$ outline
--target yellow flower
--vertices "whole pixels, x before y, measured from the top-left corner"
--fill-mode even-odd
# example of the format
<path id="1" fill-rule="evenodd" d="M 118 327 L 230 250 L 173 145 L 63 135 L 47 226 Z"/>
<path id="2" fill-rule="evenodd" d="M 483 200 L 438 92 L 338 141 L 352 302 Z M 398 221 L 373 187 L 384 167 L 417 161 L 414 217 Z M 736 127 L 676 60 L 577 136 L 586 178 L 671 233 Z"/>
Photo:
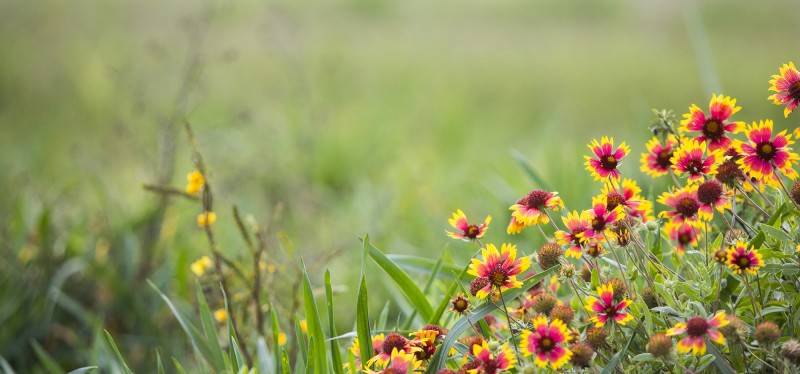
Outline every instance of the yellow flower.
<path id="1" fill-rule="evenodd" d="M 285 346 L 285 345 L 287 342 L 287 335 L 283 332 L 279 332 L 278 337 L 278 345 L 281 346 Z"/>
<path id="2" fill-rule="evenodd" d="M 205 227 L 206 225 L 210 225 L 214 223 L 216 220 L 216 214 L 213 212 L 205 212 L 197 216 L 197 222 L 199 227 Z"/>
<path id="3" fill-rule="evenodd" d="M 203 275 L 207 269 L 211 267 L 214 264 L 208 256 L 204 256 L 191 264 L 191 269 L 194 274 L 199 277 Z"/>
<path id="4" fill-rule="evenodd" d="M 214 312 L 214 317 L 217 322 L 224 323 L 227 319 L 227 314 L 226 310 L 222 309 L 219 309 Z"/>
<path id="5" fill-rule="evenodd" d="M 191 172 L 187 176 L 187 180 L 188 182 L 185 188 L 187 193 L 193 195 L 199 192 L 202 188 L 205 183 L 205 180 L 203 174 L 196 170 Z"/>
<path id="6" fill-rule="evenodd" d="M 306 334 L 307 332 L 307 321 L 305 320 L 300 320 L 300 327 L 303 333 Z"/>

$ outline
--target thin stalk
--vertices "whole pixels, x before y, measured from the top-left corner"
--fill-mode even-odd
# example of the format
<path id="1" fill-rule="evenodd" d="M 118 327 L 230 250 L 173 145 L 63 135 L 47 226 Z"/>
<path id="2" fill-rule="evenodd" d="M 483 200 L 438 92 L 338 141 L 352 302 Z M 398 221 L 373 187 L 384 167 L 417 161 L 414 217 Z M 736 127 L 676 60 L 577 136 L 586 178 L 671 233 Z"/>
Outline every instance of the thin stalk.
<path id="1" fill-rule="evenodd" d="M 744 283 L 750 297 L 751 304 L 753 308 L 754 316 L 754 317 L 759 315 L 759 310 L 757 310 L 754 296 L 751 288 L 748 282 L 746 275 L 745 275 L 741 277 L 743 282 Z M 764 319 L 762 317 L 758 317 L 759 321 Z"/>
<path id="2" fill-rule="evenodd" d="M 519 351 L 517 344 L 514 338 L 514 330 L 512 327 L 512 320 L 508 312 L 505 301 L 504 296 L 502 292 L 498 286 L 498 291 L 503 307 L 503 311 L 506 317 L 507 321 L 509 325 L 509 331 L 511 335 L 510 339 L 515 350 L 515 354 L 518 362 L 520 362 Z"/>

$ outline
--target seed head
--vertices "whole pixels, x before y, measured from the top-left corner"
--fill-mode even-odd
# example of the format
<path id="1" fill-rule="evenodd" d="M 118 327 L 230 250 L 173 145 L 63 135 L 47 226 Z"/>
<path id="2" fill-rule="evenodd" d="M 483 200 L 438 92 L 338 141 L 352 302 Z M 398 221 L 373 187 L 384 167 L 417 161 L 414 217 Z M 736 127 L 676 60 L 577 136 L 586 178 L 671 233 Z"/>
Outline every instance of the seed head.
<path id="1" fill-rule="evenodd" d="M 563 266 L 560 270 L 560 275 L 565 278 L 572 278 L 575 274 L 576 270 L 575 266 L 571 263 L 567 263 L 567 264 Z"/>
<path id="2" fill-rule="evenodd" d="M 659 305 L 658 296 L 656 292 L 650 287 L 645 287 L 641 292 L 641 296 L 647 307 L 651 309 Z"/>
<path id="3" fill-rule="evenodd" d="M 790 196 L 791 196 L 792 201 L 796 202 L 795 203 L 800 205 L 800 181 L 797 182 L 796 181 L 792 187 Z"/>
<path id="4" fill-rule="evenodd" d="M 648 352 L 654 356 L 659 357 L 664 357 L 668 355 L 671 351 L 673 346 L 673 342 L 672 338 L 664 334 L 655 334 L 650 337 L 648 344 Z"/>
<path id="5" fill-rule="evenodd" d="M 599 349 L 606 341 L 608 334 L 604 327 L 595 327 L 593 326 L 588 329 L 586 333 L 586 342 L 591 345 L 595 349 Z"/>
<path id="6" fill-rule="evenodd" d="M 403 350 L 408 341 L 406 338 L 399 334 L 395 333 L 389 333 L 385 338 L 381 348 L 381 353 L 391 354 L 392 350 L 396 348 L 399 352 Z"/>
<path id="7" fill-rule="evenodd" d="M 717 201 L 721 197 L 723 192 L 723 188 L 722 184 L 718 181 L 714 180 L 708 180 L 700 185 L 697 192 L 699 201 L 704 204 L 711 204 Z"/>
<path id="8" fill-rule="evenodd" d="M 764 345 L 769 344 L 777 340 L 781 335 L 781 331 L 779 326 L 775 323 L 771 321 L 764 321 L 757 325 L 755 332 L 755 339 L 758 341 L 760 345 Z"/>
<path id="9" fill-rule="evenodd" d="M 738 164 L 733 160 L 726 160 L 720 166 L 719 164 L 717 171 L 719 172 L 715 175 L 715 179 L 724 184 L 731 187 L 738 181 L 742 181 L 746 178 L 743 173 L 740 169 Z"/>
<path id="10" fill-rule="evenodd" d="M 560 260 L 563 255 L 563 251 L 559 245 L 555 243 L 545 243 L 539 250 L 537 255 L 538 262 L 543 271 L 559 264 L 560 264 Z"/>
<path id="11" fill-rule="evenodd" d="M 551 312 L 553 308 L 557 305 L 558 301 L 556 297 L 550 293 L 544 292 L 534 297 L 534 301 L 533 308 L 537 313 L 541 313 L 547 315 Z"/>
<path id="12" fill-rule="evenodd" d="M 589 367 L 591 362 L 594 355 L 594 349 L 589 345 L 585 343 L 579 342 L 571 345 L 569 349 L 573 354 L 570 360 L 573 366 L 585 368 Z"/>
<path id="13" fill-rule="evenodd" d="M 490 284 L 490 280 L 488 278 L 484 277 L 478 277 L 473 280 L 470 284 L 470 293 L 472 296 L 476 296 L 477 292 L 485 287 Z"/>
<path id="14" fill-rule="evenodd" d="M 606 283 L 612 286 L 613 292 L 613 299 L 615 302 L 619 302 L 623 300 L 628 294 L 628 290 L 624 283 L 621 279 L 617 278 L 610 278 Z"/>
<path id="15" fill-rule="evenodd" d="M 800 342 L 793 339 L 786 342 L 782 345 L 781 352 L 782 356 L 788 360 L 796 365 L 800 365 Z"/>
<path id="16" fill-rule="evenodd" d="M 581 270 L 580 274 L 580 278 L 586 282 L 590 282 L 591 280 L 591 275 L 592 271 L 589 267 L 588 265 L 584 264 Z"/>
<path id="17" fill-rule="evenodd" d="M 727 340 L 729 340 L 732 344 L 737 343 L 744 340 L 744 337 L 748 335 L 748 327 L 737 317 L 733 315 L 727 315 L 726 319 L 729 323 L 724 326 L 720 327 L 719 330 Z"/>
<path id="18" fill-rule="evenodd" d="M 562 321 L 565 325 L 569 325 L 574 317 L 574 312 L 570 306 L 564 305 L 554 306 L 549 314 L 551 321 L 557 319 Z"/>

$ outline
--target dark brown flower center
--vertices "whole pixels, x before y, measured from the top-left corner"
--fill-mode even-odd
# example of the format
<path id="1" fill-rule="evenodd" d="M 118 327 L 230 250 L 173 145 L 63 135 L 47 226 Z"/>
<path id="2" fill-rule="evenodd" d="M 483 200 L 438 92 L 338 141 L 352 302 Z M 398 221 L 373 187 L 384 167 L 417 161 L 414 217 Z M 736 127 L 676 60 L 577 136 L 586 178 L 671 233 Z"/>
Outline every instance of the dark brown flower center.
<path id="1" fill-rule="evenodd" d="M 381 352 L 386 354 L 390 354 L 395 348 L 399 351 L 403 350 L 408 340 L 401 335 L 396 333 L 391 333 L 387 335 L 381 347 Z"/>
<path id="2" fill-rule="evenodd" d="M 687 171 L 691 174 L 699 174 L 702 172 L 703 164 L 695 160 L 691 160 L 686 163 L 685 167 Z"/>
<path id="3" fill-rule="evenodd" d="M 453 309 L 457 312 L 462 313 L 468 309 L 469 305 L 469 301 L 465 298 L 461 297 L 457 297 L 453 302 Z"/>
<path id="4" fill-rule="evenodd" d="M 703 135 L 710 140 L 717 140 L 721 138 L 724 134 L 724 129 L 723 125 L 719 119 L 713 118 L 707 118 L 703 125 L 702 130 Z"/>
<path id="5" fill-rule="evenodd" d="M 687 245 L 691 243 L 692 239 L 692 238 L 691 234 L 687 233 L 680 233 L 677 238 L 679 243 L 682 245 Z"/>
<path id="6" fill-rule="evenodd" d="M 600 217 L 596 217 L 592 219 L 591 224 L 594 231 L 599 231 L 597 232 L 604 230 L 606 226 L 606 222 Z"/>
<path id="7" fill-rule="evenodd" d="M 744 179 L 744 175 L 735 161 L 731 160 L 727 160 L 718 167 L 718 172 L 715 176 L 716 179 L 725 184 L 731 186 L 735 181 Z"/>
<path id="8" fill-rule="evenodd" d="M 495 359 L 489 359 L 487 360 L 482 362 L 481 367 L 483 369 L 482 373 L 493 374 L 497 373 L 498 367 L 499 366 Z"/>
<path id="9" fill-rule="evenodd" d="M 687 328 L 687 335 L 694 337 L 699 337 L 704 335 L 709 330 L 709 326 L 707 320 L 701 317 L 693 317 L 688 320 L 686 324 Z"/>
<path id="10" fill-rule="evenodd" d="M 674 151 L 662 150 L 657 156 L 657 158 L 656 163 L 661 167 L 665 169 L 669 169 L 672 165 L 671 159 L 673 155 Z"/>
<path id="11" fill-rule="evenodd" d="M 545 337 L 540 340 L 539 345 L 539 349 L 542 351 L 548 352 L 552 350 L 555 346 L 554 342 L 551 338 L 547 337 Z"/>
<path id="12" fill-rule="evenodd" d="M 682 215 L 683 217 L 688 218 L 693 217 L 697 213 L 699 209 L 699 205 L 697 201 L 692 198 L 686 197 L 681 199 L 678 203 L 676 207 L 676 211 Z"/>
<path id="13" fill-rule="evenodd" d="M 698 199 L 701 203 L 706 204 L 711 204 L 717 201 L 721 197 L 723 192 L 723 188 L 722 184 L 717 181 L 713 180 L 708 181 L 703 183 L 698 187 Z"/>
<path id="14" fill-rule="evenodd" d="M 605 307 L 604 312 L 607 315 L 612 315 L 616 313 L 615 309 L 611 306 L 610 305 Z"/>
<path id="15" fill-rule="evenodd" d="M 746 256 L 742 256 L 738 258 L 736 262 L 739 267 L 743 269 L 747 268 L 750 264 L 750 259 Z"/>
<path id="16" fill-rule="evenodd" d="M 489 273 L 488 278 L 492 284 L 497 287 L 500 287 L 504 285 L 508 279 L 508 275 L 506 270 L 502 268 L 498 265 L 490 270 Z"/>
<path id="17" fill-rule="evenodd" d="M 605 156 L 600 158 L 601 165 L 603 169 L 608 170 L 613 170 L 617 168 L 618 162 L 616 158 L 612 155 L 608 155 L 610 156 Z"/>
<path id="18" fill-rule="evenodd" d="M 581 239 L 577 236 L 582 233 L 586 230 L 584 227 L 575 228 L 572 232 L 573 237 L 572 244 L 576 245 L 580 245 L 581 243 Z"/>
<path id="19" fill-rule="evenodd" d="M 776 156 L 777 150 L 774 145 L 771 141 L 768 141 L 757 145 L 756 149 L 756 153 L 759 158 L 765 161 L 770 161 Z"/>
<path id="20" fill-rule="evenodd" d="M 724 249 L 720 249 L 716 251 L 715 250 L 714 256 L 716 261 L 720 263 L 724 263 L 727 259 L 727 251 Z"/>
<path id="21" fill-rule="evenodd" d="M 547 202 L 549 195 L 546 191 L 540 190 L 535 190 L 530 192 L 528 196 L 524 199 L 524 204 L 530 207 L 536 208 L 540 209 L 544 207 Z"/>
<path id="22" fill-rule="evenodd" d="M 470 225 L 465 231 L 464 229 L 464 234 L 467 238 L 474 239 L 476 238 L 480 231 L 480 229 L 475 225 Z"/>
<path id="23" fill-rule="evenodd" d="M 620 194 L 616 192 L 610 192 L 607 196 L 607 201 L 606 206 L 608 210 L 612 210 L 618 206 L 620 205 L 624 205 L 625 201 L 625 198 Z"/>
<path id="24" fill-rule="evenodd" d="M 404 371 L 397 368 L 391 367 L 385 369 L 380 373 L 389 374 L 406 374 L 407 371 Z"/>
<path id="25" fill-rule="evenodd" d="M 798 101 L 800 101 L 800 79 L 792 84 L 791 84 L 788 90 L 788 94 L 794 99 Z"/>

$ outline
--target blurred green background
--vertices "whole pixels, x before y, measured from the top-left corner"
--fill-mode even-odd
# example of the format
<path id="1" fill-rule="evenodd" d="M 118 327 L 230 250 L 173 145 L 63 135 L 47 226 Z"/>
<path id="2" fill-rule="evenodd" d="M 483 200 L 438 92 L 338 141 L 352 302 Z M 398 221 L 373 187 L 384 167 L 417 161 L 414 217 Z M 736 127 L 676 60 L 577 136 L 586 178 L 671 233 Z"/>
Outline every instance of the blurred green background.
<path id="1" fill-rule="evenodd" d="M 459 207 L 473 220 L 493 215 L 488 242 L 514 241 L 528 254 L 542 242 L 534 231 L 507 239 L 508 206 L 535 186 L 511 156 L 516 149 L 553 185 L 571 209 L 584 209 L 599 189 L 582 165 L 589 140 L 605 135 L 629 142 L 633 151 L 622 168 L 647 191 L 654 182 L 637 172 L 653 108 L 674 109 L 679 116 L 693 103 L 706 108 L 712 92 L 732 95 L 744 109 L 734 118 L 748 122 L 771 117 L 779 129 L 798 126 L 767 100 L 768 79 L 782 63 L 798 59 L 800 27 L 796 1 L 489 1 L 156 1 L 82 2 L 6 0 L 0 3 L 0 202 L 0 270 L 0 354 L 24 372 L 42 370 L 30 342 L 35 339 L 64 367 L 99 363 L 106 351 L 95 347 L 98 331 L 109 328 L 139 368 L 152 368 L 153 347 L 178 357 L 187 349 L 168 310 L 143 280 L 151 279 L 169 294 L 191 299 L 195 283 L 188 264 L 207 253 L 204 238 L 194 222 L 200 207 L 178 198 L 164 203 L 140 186 L 161 181 L 182 188 L 192 165 L 182 126 L 184 119 L 192 123 L 210 172 L 219 218 L 216 226 L 223 252 L 236 259 L 246 254 L 229 212 L 233 203 L 259 223 L 278 217 L 272 228 L 273 256 L 289 263 L 302 256 L 312 264 L 312 278 L 318 285 L 326 267 L 343 293 L 336 299 L 341 331 L 352 330 L 356 265 L 360 262 L 360 236 L 369 233 L 373 243 L 386 252 L 437 257 L 446 248 L 461 264 L 475 248 L 444 237 L 448 216 Z M 382 287 L 376 270 L 372 300 L 380 309 Z"/>

